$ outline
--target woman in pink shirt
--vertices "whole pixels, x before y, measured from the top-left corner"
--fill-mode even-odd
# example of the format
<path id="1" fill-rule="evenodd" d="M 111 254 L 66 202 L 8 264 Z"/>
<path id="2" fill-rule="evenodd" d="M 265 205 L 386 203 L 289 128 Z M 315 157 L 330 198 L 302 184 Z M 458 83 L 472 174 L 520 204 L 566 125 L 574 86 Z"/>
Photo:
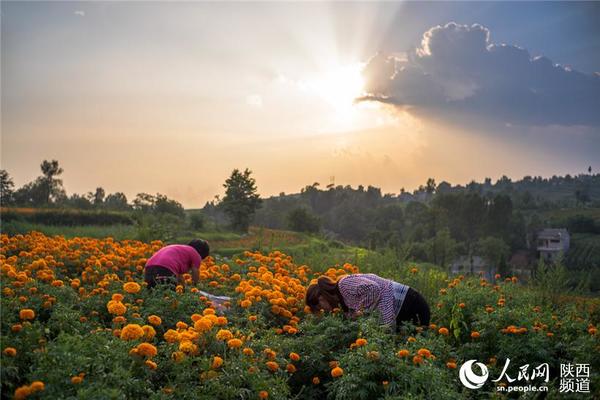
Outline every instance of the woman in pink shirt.
<path id="1" fill-rule="evenodd" d="M 337 282 L 326 276 L 321 276 L 316 283 L 309 286 L 306 293 L 305 303 L 310 307 L 312 312 L 317 312 L 321 310 L 329 312 L 338 307 L 342 309 L 348 317 L 354 317 L 366 312 L 378 310 L 381 322 L 399 332 L 402 321 L 410 321 L 415 325 L 423 325 L 428 326 L 430 321 L 430 308 L 424 297 L 412 287 L 369 273 L 367 274 L 354 274 L 342 276 Z"/>
<path id="2" fill-rule="evenodd" d="M 153 288 L 157 283 L 183 283 L 183 275 L 187 273 L 191 273 L 194 285 L 197 284 L 199 277 L 199 268 L 201 261 L 209 255 L 210 249 L 207 241 L 199 239 L 195 239 L 186 245 L 175 244 L 166 246 L 162 248 L 147 260 L 145 267 L 145 280 L 149 288 Z"/>

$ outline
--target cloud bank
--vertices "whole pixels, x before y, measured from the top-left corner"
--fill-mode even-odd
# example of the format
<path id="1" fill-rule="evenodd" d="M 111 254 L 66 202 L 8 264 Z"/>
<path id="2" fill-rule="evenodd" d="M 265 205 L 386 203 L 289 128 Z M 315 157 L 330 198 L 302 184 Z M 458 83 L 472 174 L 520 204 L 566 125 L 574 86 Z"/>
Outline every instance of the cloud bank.
<path id="1" fill-rule="evenodd" d="M 577 125 L 600 126 L 600 73 L 588 75 L 554 63 L 544 56 L 532 57 L 527 50 L 513 45 L 490 43 L 490 30 L 478 24 L 462 25 L 451 22 L 443 26 L 436 26 L 425 32 L 420 45 L 409 52 L 405 58 L 379 53 L 368 62 L 364 69 L 366 95 L 357 101 L 376 101 L 390 104 L 401 108 L 428 113 L 450 113 L 492 119 L 504 124 L 514 124 L 534 126 L 560 125 L 569 126 Z"/>

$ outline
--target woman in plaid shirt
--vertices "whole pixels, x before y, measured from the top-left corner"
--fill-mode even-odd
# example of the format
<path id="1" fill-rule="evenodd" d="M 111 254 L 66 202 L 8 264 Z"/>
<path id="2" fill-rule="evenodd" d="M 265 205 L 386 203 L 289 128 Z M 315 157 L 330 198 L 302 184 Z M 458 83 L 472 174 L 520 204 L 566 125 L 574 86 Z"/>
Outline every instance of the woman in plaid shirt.
<path id="1" fill-rule="evenodd" d="M 341 276 L 337 282 L 326 276 L 321 276 L 316 283 L 309 286 L 306 293 L 306 304 L 310 307 L 312 312 L 317 312 L 321 310 L 329 312 L 338 307 L 342 309 L 348 317 L 354 317 L 366 312 L 378 310 L 381 322 L 398 331 L 403 321 L 410 321 L 415 325 L 429 325 L 430 317 L 430 311 L 427 301 L 418 291 L 406 285 L 370 273 L 366 274 L 354 274 Z"/>

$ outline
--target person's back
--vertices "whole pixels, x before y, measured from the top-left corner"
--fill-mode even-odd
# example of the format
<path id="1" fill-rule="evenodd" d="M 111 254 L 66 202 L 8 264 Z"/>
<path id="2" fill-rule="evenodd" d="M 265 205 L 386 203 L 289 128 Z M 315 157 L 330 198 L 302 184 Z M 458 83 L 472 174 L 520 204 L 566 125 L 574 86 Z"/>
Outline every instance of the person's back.
<path id="1" fill-rule="evenodd" d="M 179 276 L 183 274 L 188 273 L 191 269 L 200 265 L 202 259 L 199 253 L 192 247 L 188 245 L 174 244 L 163 247 L 150 258 L 146 263 L 146 267 L 153 266 L 158 266 L 166 268 L 175 274 Z"/>

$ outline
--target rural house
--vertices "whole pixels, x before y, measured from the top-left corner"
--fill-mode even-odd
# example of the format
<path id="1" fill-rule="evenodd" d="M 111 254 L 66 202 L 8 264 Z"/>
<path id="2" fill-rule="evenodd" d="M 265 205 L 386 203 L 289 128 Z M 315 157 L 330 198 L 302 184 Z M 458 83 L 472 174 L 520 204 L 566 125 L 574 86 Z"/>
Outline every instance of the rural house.
<path id="1" fill-rule="evenodd" d="M 561 253 L 564 254 L 569 250 L 570 242 L 570 235 L 566 229 L 562 228 L 563 229 L 544 229 L 538 233 L 537 240 L 537 250 L 539 257 L 546 261 L 555 261 Z"/>

